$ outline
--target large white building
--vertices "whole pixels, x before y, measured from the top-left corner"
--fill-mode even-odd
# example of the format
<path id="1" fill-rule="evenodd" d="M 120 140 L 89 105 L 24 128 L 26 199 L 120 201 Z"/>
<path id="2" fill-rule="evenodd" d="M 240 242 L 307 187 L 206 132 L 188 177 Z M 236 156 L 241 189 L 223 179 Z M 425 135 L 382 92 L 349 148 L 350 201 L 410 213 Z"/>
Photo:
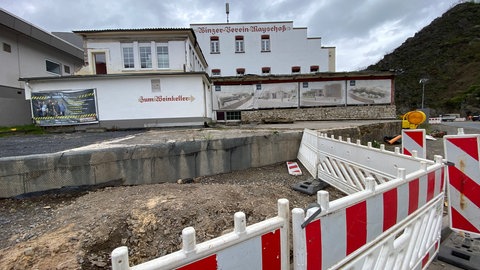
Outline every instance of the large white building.
<path id="1" fill-rule="evenodd" d="M 74 74 L 75 71 L 83 66 L 83 50 L 27 22 L 0 8 L 0 126 L 9 126 L 27 124 L 31 124 L 30 103 L 25 101 L 24 82 L 19 80 L 19 78 L 26 77 L 48 76 L 55 77 Z"/>
<path id="2" fill-rule="evenodd" d="M 294 27 L 292 21 L 281 21 L 276 22 L 229 23 L 191 24 L 191 28 L 194 30 L 209 65 L 212 76 L 232 76 L 248 74 L 264 75 L 277 74 L 298 74 L 322 72 L 335 72 L 335 47 L 322 47 L 321 37 L 307 37 L 307 27 Z"/>
<path id="3" fill-rule="evenodd" d="M 31 99 L 35 123 L 42 125 L 74 125 L 87 124 L 111 129 L 118 128 L 130 128 L 176 126 L 197 126 L 212 121 L 211 82 L 206 72 L 207 64 L 199 47 L 192 29 L 178 28 L 173 29 L 156 28 L 152 29 L 126 29 L 74 31 L 82 37 L 85 45 L 84 50 L 85 66 L 73 76 L 53 78 L 24 78 L 27 84 L 27 99 Z"/>

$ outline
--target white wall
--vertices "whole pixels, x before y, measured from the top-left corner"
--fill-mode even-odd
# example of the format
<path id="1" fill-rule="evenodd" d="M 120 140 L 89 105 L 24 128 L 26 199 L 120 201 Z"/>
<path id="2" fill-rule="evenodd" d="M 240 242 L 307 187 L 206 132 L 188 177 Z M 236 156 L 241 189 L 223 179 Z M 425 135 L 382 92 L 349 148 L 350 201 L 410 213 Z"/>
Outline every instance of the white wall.
<path id="1" fill-rule="evenodd" d="M 311 39 L 307 39 L 307 28 L 293 28 L 293 22 L 280 22 L 276 23 L 248 23 L 218 24 L 192 24 L 191 26 L 195 32 L 199 43 L 207 60 L 210 70 L 215 69 L 221 69 L 221 76 L 236 76 L 236 68 L 245 68 L 245 74 L 262 74 L 261 67 L 271 67 L 271 74 L 291 74 L 291 66 L 301 66 L 301 73 L 310 73 L 310 66 L 314 65 L 318 65 L 321 72 L 329 71 L 328 49 L 321 48 L 321 38 Z M 220 54 L 210 53 L 210 36 L 218 36 L 220 41 Z M 235 53 L 235 36 L 244 35 L 245 53 Z M 270 35 L 271 52 L 261 52 L 261 35 Z"/>
<path id="2" fill-rule="evenodd" d="M 200 117 L 207 117 L 211 116 L 211 105 L 209 106 L 211 98 L 211 91 L 204 92 L 203 76 L 199 75 L 157 76 L 152 76 L 143 77 L 88 78 L 87 79 L 65 80 L 33 81 L 29 82 L 29 87 L 32 92 L 43 91 L 96 88 L 98 117 L 100 121 L 115 120 L 156 119 Z M 160 91 L 152 91 L 152 79 L 160 79 Z M 171 98 L 178 99 L 183 96 L 183 100 L 164 100 L 155 98 Z"/>

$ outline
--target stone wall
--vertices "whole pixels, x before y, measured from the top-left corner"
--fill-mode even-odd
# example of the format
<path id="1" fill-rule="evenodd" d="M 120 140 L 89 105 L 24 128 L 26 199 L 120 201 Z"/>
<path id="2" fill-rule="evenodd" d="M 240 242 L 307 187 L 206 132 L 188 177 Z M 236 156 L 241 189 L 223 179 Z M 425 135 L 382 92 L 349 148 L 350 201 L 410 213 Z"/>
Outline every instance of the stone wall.
<path id="1" fill-rule="evenodd" d="M 395 105 L 376 105 L 374 106 L 359 106 L 337 107 L 320 107 L 310 108 L 280 109 L 245 111 L 241 111 L 241 121 L 245 123 L 256 122 L 261 122 L 267 119 L 282 119 L 296 121 L 336 120 L 360 120 L 383 119 L 395 119 L 397 118 Z"/>

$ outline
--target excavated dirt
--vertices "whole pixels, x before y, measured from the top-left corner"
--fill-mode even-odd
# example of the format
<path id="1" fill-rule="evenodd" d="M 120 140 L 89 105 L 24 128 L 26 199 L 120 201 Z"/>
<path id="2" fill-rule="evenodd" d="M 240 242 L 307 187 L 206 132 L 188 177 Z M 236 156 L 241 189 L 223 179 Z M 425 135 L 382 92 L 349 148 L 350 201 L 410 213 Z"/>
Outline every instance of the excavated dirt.
<path id="1" fill-rule="evenodd" d="M 292 190 L 290 185 L 309 179 L 309 175 L 295 176 L 289 175 L 285 163 L 219 175 L 195 178 L 193 183 L 185 184 L 166 183 L 140 186 L 108 187 L 96 190 L 67 190 L 26 198 L 4 199 L 0 201 L 0 223 L 2 230 L 0 237 L 0 264 L 3 269 L 104 269 L 110 267 L 110 253 L 114 248 L 125 245 L 130 248 L 130 264 L 137 264 L 181 249 L 181 232 L 184 227 L 193 226 L 199 243 L 220 235 L 224 232 L 233 229 L 233 214 L 238 211 L 243 211 L 247 217 L 247 225 L 275 216 L 277 212 L 277 199 L 288 198 L 291 208 L 297 207 L 304 208 L 315 201 L 315 197 Z M 332 188 L 328 188 L 332 200 L 343 195 Z"/>
<path id="2" fill-rule="evenodd" d="M 317 198 L 292 190 L 291 185 L 311 178 L 301 165 L 304 174 L 300 176 L 289 175 L 285 163 L 224 174 L 197 178 L 188 184 L 168 183 L 139 186 L 106 187 L 86 190 L 72 188 L 18 198 L 0 199 L 0 269 L 110 269 L 110 254 L 116 247 L 125 246 L 129 247 L 130 264 L 137 264 L 181 249 L 181 230 L 191 225 L 195 228 L 198 243 L 218 236 L 233 229 L 233 214 L 238 211 L 243 211 L 247 217 L 247 225 L 255 223 L 276 215 L 278 198 L 288 198 L 291 210 L 295 207 L 305 208 Z M 443 144 L 438 141 L 427 143 L 429 159 L 434 154 L 443 154 Z M 331 201 L 344 195 L 330 187 L 329 191 Z"/>

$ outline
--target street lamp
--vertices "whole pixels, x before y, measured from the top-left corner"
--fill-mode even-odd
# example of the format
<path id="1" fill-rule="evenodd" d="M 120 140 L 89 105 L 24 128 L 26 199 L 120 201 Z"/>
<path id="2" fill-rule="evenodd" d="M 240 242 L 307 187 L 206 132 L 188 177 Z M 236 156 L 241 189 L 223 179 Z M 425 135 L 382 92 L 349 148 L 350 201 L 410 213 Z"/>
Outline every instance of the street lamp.
<path id="1" fill-rule="evenodd" d="M 419 83 L 423 84 L 422 85 L 422 98 L 421 107 L 423 110 L 424 106 L 424 97 L 425 89 L 425 85 L 428 81 L 428 79 L 427 78 L 423 78 L 421 79 L 420 79 Z"/>

